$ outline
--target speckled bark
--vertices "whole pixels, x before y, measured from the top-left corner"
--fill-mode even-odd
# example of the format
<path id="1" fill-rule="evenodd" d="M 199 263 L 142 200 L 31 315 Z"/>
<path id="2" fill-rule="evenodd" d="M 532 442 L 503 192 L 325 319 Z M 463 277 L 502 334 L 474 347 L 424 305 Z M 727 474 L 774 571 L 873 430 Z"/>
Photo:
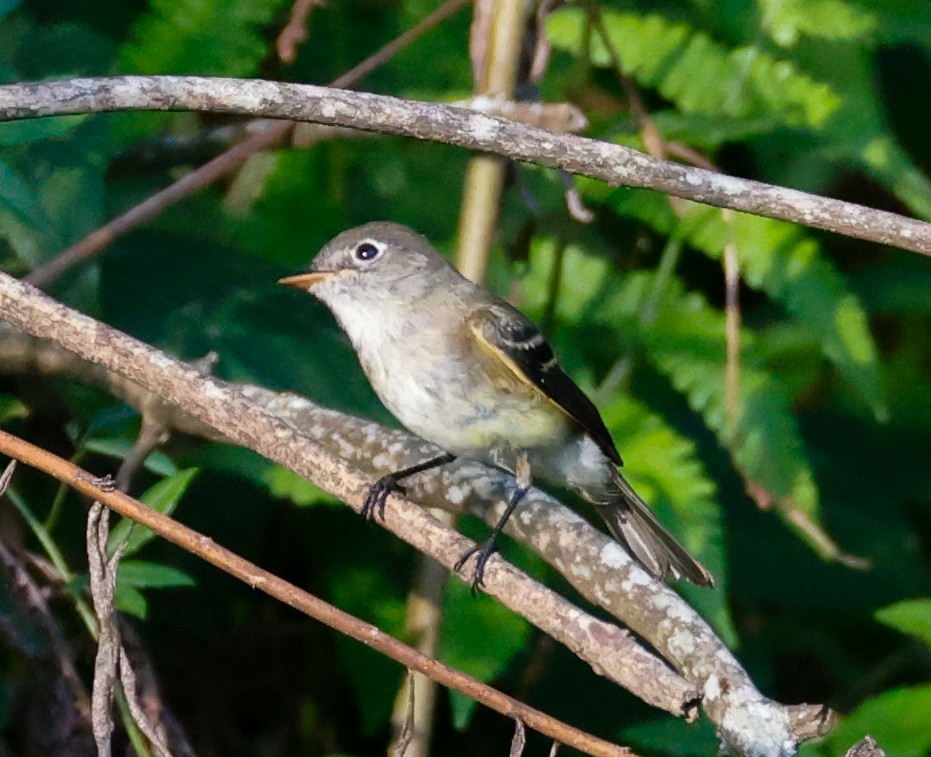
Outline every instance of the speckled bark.
<path id="1" fill-rule="evenodd" d="M 544 130 L 467 109 L 323 87 L 252 80 L 168 76 L 94 78 L 1 86 L 0 91 L 0 120 L 118 110 L 198 110 L 314 122 L 440 141 L 474 150 L 498 154 L 595 178 L 611 184 L 650 188 L 699 202 L 799 223 L 931 255 L 931 224 L 860 206 L 662 160 L 619 145 Z"/>
<path id="2" fill-rule="evenodd" d="M 182 408 L 195 419 L 236 443 L 252 449 L 300 474 L 359 510 L 371 481 L 360 471 L 313 439 L 327 437 L 330 447 L 352 454 L 351 439 L 362 436 L 371 450 L 378 441 L 378 425 L 354 421 L 348 434 L 339 432 L 338 414 L 326 410 L 304 431 L 249 398 L 268 393 L 255 387 L 246 390 L 204 375 L 198 370 L 50 299 L 32 287 L 0 273 L 0 317 L 34 336 L 51 339 L 69 350 Z M 691 714 L 699 691 L 638 645 L 628 632 L 591 616 L 501 560 L 493 559 L 486 573 L 486 591 L 572 650 L 599 672 L 656 706 L 683 716 Z M 385 527 L 450 569 L 470 543 L 410 501 L 393 497 L 385 511 Z M 287 395 L 284 403 L 311 404 Z M 130 384 L 121 384 L 124 390 L 137 391 Z M 68 361 L 48 355 L 45 360 Z"/>
<path id="3" fill-rule="evenodd" d="M 380 474 L 435 455 L 436 448 L 407 434 L 317 406 L 303 398 L 251 386 L 235 386 L 204 376 L 197 370 L 68 309 L 9 277 L 0 276 L 0 316 L 37 336 L 50 338 L 116 374 L 74 359 L 56 347 L 20 336 L 0 334 L 0 360 L 5 371 L 40 366 L 103 382 L 138 407 L 152 391 L 185 409 L 170 419 L 173 426 L 198 434 L 210 427 L 235 442 L 254 449 L 305 476 L 358 509 L 370 478 L 359 473 Z M 642 571 L 617 544 L 543 492 L 532 490 L 511 522 L 510 532 L 536 549 L 569 580 L 582 595 L 609 611 L 657 649 L 703 696 L 704 708 L 728 746 L 742 755 L 790 755 L 801 740 L 826 731 L 831 714 L 816 705 L 784 706 L 762 697 L 731 653 L 707 625 L 677 594 Z M 690 690 L 622 631 L 577 609 L 497 559 L 488 572 L 488 591 L 574 651 L 600 673 L 634 690 L 638 695 L 666 709 L 683 711 Z M 407 488 L 412 500 L 458 512 L 469 509 L 494 522 L 512 483 L 510 478 L 477 463 L 457 462 L 434 475 L 415 477 Z M 391 498 L 385 524 L 392 531 L 449 567 L 466 547 L 462 539 L 406 500 Z"/>

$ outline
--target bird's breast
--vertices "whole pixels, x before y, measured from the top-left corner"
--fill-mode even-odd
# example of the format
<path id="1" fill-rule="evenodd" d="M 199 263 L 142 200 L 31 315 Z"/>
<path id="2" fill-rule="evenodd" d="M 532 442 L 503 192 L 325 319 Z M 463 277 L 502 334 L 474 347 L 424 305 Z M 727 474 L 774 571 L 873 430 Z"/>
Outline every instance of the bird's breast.
<path id="1" fill-rule="evenodd" d="M 492 449 L 519 450 L 557 444 L 571 430 L 568 418 L 540 393 L 516 380 L 502 381 L 500 366 L 487 364 L 488 356 L 470 349 L 462 328 L 425 319 L 418 322 L 408 319 L 402 328 L 392 328 L 390 324 L 370 324 L 368 329 L 352 329 L 343 324 L 359 355 L 362 366 L 374 389 L 385 406 L 410 431 L 454 454 L 494 462 Z"/>

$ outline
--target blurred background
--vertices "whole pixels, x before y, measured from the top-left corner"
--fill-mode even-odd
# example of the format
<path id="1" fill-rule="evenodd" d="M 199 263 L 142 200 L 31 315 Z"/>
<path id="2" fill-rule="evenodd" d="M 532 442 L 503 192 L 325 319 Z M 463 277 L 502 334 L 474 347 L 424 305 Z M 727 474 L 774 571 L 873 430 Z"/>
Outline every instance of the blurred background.
<path id="1" fill-rule="evenodd" d="M 757 217 L 735 214 L 535 167 L 502 164 L 488 259 L 477 264 L 488 285 L 543 325 L 565 367 L 601 408 L 635 486 L 719 578 L 718 591 L 682 590 L 730 645 L 763 692 L 782 702 L 824 702 L 844 714 L 836 731 L 804 754 L 837 755 L 868 732 L 892 755 L 925 755 L 931 748 L 931 264 L 920 255 Z M 672 159 L 930 220 L 931 7 L 926 0 L 617 1 L 534 5 L 519 38 L 524 55 L 514 80 L 519 99 L 566 105 L 589 122 L 582 133 Z M 298 146 L 283 139 L 203 190 L 168 206 L 88 257 L 39 281 L 53 297 L 186 360 L 216 352 L 218 377 L 306 395 L 320 404 L 396 425 L 371 392 L 344 337 L 321 305 L 274 282 L 301 267 L 336 232 L 373 219 L 409 223 L 455 259 L 462 197 L 482 187 L 466 178 L 472 156 L 454 147 L 370 134 L 309 131 Z M 371 755 L 385 753 L 404 669 L 158 540 L 138 538 L 122 569 L 116 600 L 178 755 Z M 297 0 L 108 0 L 0 0 L 0 82 L 115 74 L 200 74 L 328 83 L 437 9 L 432 0 Z M 242 449 L 174 433 L 135 476 L 131 491 L 267 569 L 410 642 L 410 592 L 424 582 L 425 566 L 412 550 L 304 481 Z M 0 123 L 0 267 L 22 278 L 242 138 L 245 122 L 196 113 L 125 113 Z M 64 643 L 89 686 L 95 648 L 79 609 L 87 586 L 83 503 L 49 479 L 21 467 L 0 511 L 0 755 L 94 753 L 75 716 L 74 687 L 61 679 L 56 656 Z M 655 713 L 489 598 L 473 599 L 458 581 L 437 591 L 442 611 L 437 654 L 448 662 L 559 718 L 650 755 L 708 755 L 718 747 L 707 720 L 690 726 Z M 97 382 L 7 358 L 0 365 L 0 425 L 101 475 L 116 470 L 139 434 L 139 415 Z M 491 49 L 468 4 L 428 30 L 356 85 L 368 91 L 439 102 L 460 102 L 483 90 L 481 68 Z M 431 755 L 480 755 L 507 750 L 512 723 L 442 690 L 434 707 Z M 508 542 L 505 556 L 560 590 L 572 591 L 524 547 Z M 21 349 L 8 329 L 0 332 L 0 355 Z M 281 39 L 285 28 L 305 29 L 306 41 Z M 485 527 L 465 519 L 459 526 L 474 537 Z M 533 754 L 549 747 L 531 734 Z"/>

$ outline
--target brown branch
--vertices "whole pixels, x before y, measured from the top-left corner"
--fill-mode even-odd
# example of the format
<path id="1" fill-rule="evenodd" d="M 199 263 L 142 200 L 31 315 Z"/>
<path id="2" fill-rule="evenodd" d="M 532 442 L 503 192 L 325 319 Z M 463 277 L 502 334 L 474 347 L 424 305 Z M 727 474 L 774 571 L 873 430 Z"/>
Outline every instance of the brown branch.
<path id="1" fill-rule="evenodd" d="M 306 24 L 313 9 L 324 5 L 323 0 L 295 0 L 287 24 L 283 27 L 276 40 L 276 50 L 280 60 L 287 64 L 293 63 L 297 56 L 297 49 L 307 38 Z"/>
<path id="2" fill-rule="evenodd" d="M 346 635 L 358 640 L 407 667 L 419 671 L 509 717 L 518 718 L 538 731 L 592 755 L 630 756 L 630 751 L 567 725 L 417 651 L 373 626 L 332 606 L 218 545 L 207 537 L 152 509 L 123 493 L 108 486 L 101 487 L 100 480 L 66 460 L 0 430 L 0 451 L 46 473 L 116 512 L 145 526 L 161 536 L 249 585 Z M 89 528 L 97 528 L 97 524 L 89 520 Z"/>
<path id="3" fill-rule="evenodd" d="M 358 470 L 398 470 L 403 460 L 424 460 L 436 449 L 401 432 L 388 432 L 380 426 L 313 405 L 303 398 L 278 394 L 256 387 L 234 387 L 209 377 L 91 319 L 71 311 L 24 284 L 0 274 L 0 317 L 40 337 L 55 338 L 62 346 L 127 377 L 126 387 L 139 384 L 181 407 L 203 424 L 312 480 L 358 510 L 371 480 Z M 511 519 L 511 531 L 542 554 L 580 593 L 628 624 L 704 692 L 704 705 L 724 741 L 740 754 L 790 754 L 800 741 L 830 728 L 831 714 L 816 705 L 784 706 L 763 697 L 723 643 L 694 611 L 672 590 L 648 577 L 618 545 L 542 492 L 532 489 L 522 505 L 521 519 Z M 569 606 L 497 558 L 488 565 L 488 592 L 559 640 L 603 674 L 633 688 L 640 697 L 675 712 L 677 683 L 643 650 L 631 650 L 625 634 Z M 419 477 L 409 488 L 410 495 L 429 506 L 480 511 L 490 520 L 500 515 L 502 493 L 508 490 L 509 478 L 480 464 L 464 461 L 433 477 Z M 391 497 L 386 508 L 386 528 L 448 567 L 463 550 L 465 541 L 443 528 L 406 499 Z M 355 468 L 313 440 L 353 457 L 359 468 Z M 496 509 L 487 507 L 488 501 L 498 501 Z"/>
<path id="4" fill-rule="evenodd" d="M 143 77 L 125 76 L 8 85 L 0 87 L 0 120 L 131 110 L 196 110 L 323 123 L 436 141 L 556 168 L 617 185 L 650 188 L 693 201 L 788 221 L 931 255 L 931 223 L 816 195 L 661 160 L 620 145 L 535 128 L 461 108 L 315 86 L 253 80 L 194 77 Z"/>
<path id="5" fill-rule="evenodd" d="M 159 394 L 227 438 L 253 450 L 311 480 L 359 511 L 371 483 L 364 474 L 287 422 L 249 399 L 264 392 L 255 387 L 241 389 L 204 375 L 195 367 L 178 363 L 165 354 L 51 300 L 37 290 L 0 273 L 0 317 L 33 334 L 54 339 L 63 346 Z M 571 649 L 600 673 L 631 690 L 649 703 L 680 715 L 692 711 L 696 690 L 676 676 L 620 629 L 591 617 L 498 558 L 489 563 L 487 592 Z M 471 543 L 443 526 L 417 506 L 402 498 L 391 498 L 386 509 L 385 527 L 449 568 Z M 482 465 L 456 467 L 452 471 L 467 478 L 457 486 L 462 493 L 483 480 L 494 488 L 491 498 L 501 498 L 507 484 L 505 478 Z M 363 446 L 371 449 L 383 430 L 375 424 L 351 424 L 342 439 L 330 431 L 333 443 L 343 443 L 361 433 Z M 290 395 L 270 404 L 311 404 Z M 488 491 L 473 496 L 474 502 L 488 501 Z M 390 455 L 379 455 L 383 464 L 390 464 Z M 421 449 L 430 447 L 421 441 Z"/>
<path id="6" fill-rule="evenodd" d="M 45 286 L 70 267 L 99 253 L 117 238 L 158 215 L 167 208 L 188 196 L 197 192 L 240 167 L 249 156 L 280 143 L 296 125 L 292 122 L 267 121 L 253 125 L 254 134 L 97 229 L 30 273 L 26 280 L 38 287 Z M 366 76 L 389 60 L 411 43 L 464 6 L 470 0 L 448 0 L 442 6 L 332 82 L 330 86 L 337 88 L 348 88 L 356 85 Z"/>
<path id="7" fill-rule="evenodd" d="M 726 720 L 746 725 L 741 734 L 752 744 L 754 719 L 784 721 L 799 740 L 824 733 L 832 724 L 830 713 L 816 706 L 783 707 L 760 696 L 727 648 L 678 596 L 658 584 L 642 584 L 642 575 L 625 567 L 629 560 L 616 544 L 544 493 L 532 489 L 522 506 L 522 519 L 510 521 L 509 533 L 531 545 L 587 599 L 607 610 L 649 641 L 690 680 L 712 694 L 704 702 L 709 716 L 727 734 Z M 320 407 L 303 398 L 252 386 L 238 387 L 255 404 L 296 427 L 306 430 L 315 440 L 375 477 L 436 455 L 437 449 L 403 432 L 387 430 L 377 424 Z M 410 495 L 427 506 L 441 507 L 458 513 L 467 508 L 493 524 L 501 511 L 486 507 L 486 502 L 501 500 L 509 479 L 478 464 L 461 462 L 449 467 L 442 476 L 416 478 L 408 488 Z M 50 342 L 8 336 L 0 341 L 0 366 L 22 371 L 32 366 L 64 369 L 86 381 L 104 377 L 109 387 L 132 403 L 140 403 L 142 387 L 76 359 L 65 361 L 66 351 Z M 176 419 L 190 432 L 216 437 L 216 432 L 176 408 Z"/>

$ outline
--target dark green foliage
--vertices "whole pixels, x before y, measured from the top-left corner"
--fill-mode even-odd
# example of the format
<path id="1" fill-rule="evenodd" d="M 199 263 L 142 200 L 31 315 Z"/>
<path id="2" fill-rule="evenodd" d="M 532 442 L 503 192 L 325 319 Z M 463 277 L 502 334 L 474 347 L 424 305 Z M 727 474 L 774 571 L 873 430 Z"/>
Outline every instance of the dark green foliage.
<path id="1" fill-rule="evenodd" d="M 565 368 L 596 401 L 625 461 L 625 475 L 717 576 L 717 590 L 681 589 L 735 651 L 765 693 L 785 702 L 827 702 L 845 714 L 836 733 L 804 754 L 833 757 L 870 732 L 892 757 L 918 757 L 931 749 L 931 262 L 919 256 L 771 221 L 581 179 L 575 184 L 597 219 L 587 227 L 568 219 L 557 175 L 524 165 L 508 181 L 488 281 L 546 328 Z M 642 133 L 612 60 L 615 52 L 659 135 L 732 173 L 931 219 L 927 102 L 931 86 L 931 11 L 926 0 L 738 0 L 690 2 L 618 1 L 566 4 L 547 20 L 554 53 L 541 88 L 548 101 L 573 101 L 587 111 L 593 137 L 645 148 Z M 341 229 L 376 218 L 409 223 L 451 253 L 467 155 L 444 145 L 362 135 L 253 156 L 240 171 L 158 216 L 50 285 L 55 297 L 185 359 L 217 350 L 222 377 L 300 393 L 327 405 L 392 424 L 369 389 L 348 344 L 322 306 L 274 281 L 303 267 L 322 243 Z M 115 520 L 110 545 L 128 544 L 116 595 L 150 652 L 167 705 L 203 754 L 383 754 L 394 701 L 404 670 L 232 580 L 139 528 Z M 311 14 L 308 40 L 291 68 L 278 61 L 273 44 L 291 9 L 285 0 L 115 0 L 108 3 L 0 0 L 0 82 L 118 73 L 260 76 L 324 84 L 436 8 L 429 0 L 331 2 Z M 419 558 L 392 537 L 363 523 L 314 486 L 245 450 L 176 437 L 135 476 L 133 493 L 265 567 L 410 642 L 404 614 Z M 0 123 L 0 267 L 22 275 L 174 180 L 183 170 L 113 162 L 142 138 L 185 136 L 217 124 L 210 115 L 133 113 Z M 496 603 L 456 584 L 446 587 L 441 658 L 560 717 L 649 754 L 711 754 L 717 744 L 709 724 L 670 723 L 611 685 Z M 138 433 L 138 418 L 104 392 L 64 379 L 0 375 L 0 424 L 99 473 L 114 472 Z M 83 650 L 87 635 L 72 601 L 84 596 L 83 508 L 74 495 L 32 472 L 19 470 L 4 519 L 3 542 L 18 542 L 56 564 L 54 615 L 70 643 Z M 466 10 L 371 75 L 361 87 L 397 96 L 452 101 L 471 89 Z M 22 752 L 21 709 L 33 691 L 32 669 L 48 669 L 47 640 L 7 581 L 0 594 L 6 652 L 0 658 L 0 752 Z M 442 694 L 434 754 L 503 753 L 511 726 L 461 697 Z M 736 406 L 727 407 L 723 258 L 731 246 L 741 271 L 740 372 Z M 518 545 L 506 544 L 506 557 L 559 588 L 559 579 Z M 867 573 L 843 567 L 844 552 L 872 562 Z M 479 538 L 487 531 L 466 519 L 462 529 Z"/>

